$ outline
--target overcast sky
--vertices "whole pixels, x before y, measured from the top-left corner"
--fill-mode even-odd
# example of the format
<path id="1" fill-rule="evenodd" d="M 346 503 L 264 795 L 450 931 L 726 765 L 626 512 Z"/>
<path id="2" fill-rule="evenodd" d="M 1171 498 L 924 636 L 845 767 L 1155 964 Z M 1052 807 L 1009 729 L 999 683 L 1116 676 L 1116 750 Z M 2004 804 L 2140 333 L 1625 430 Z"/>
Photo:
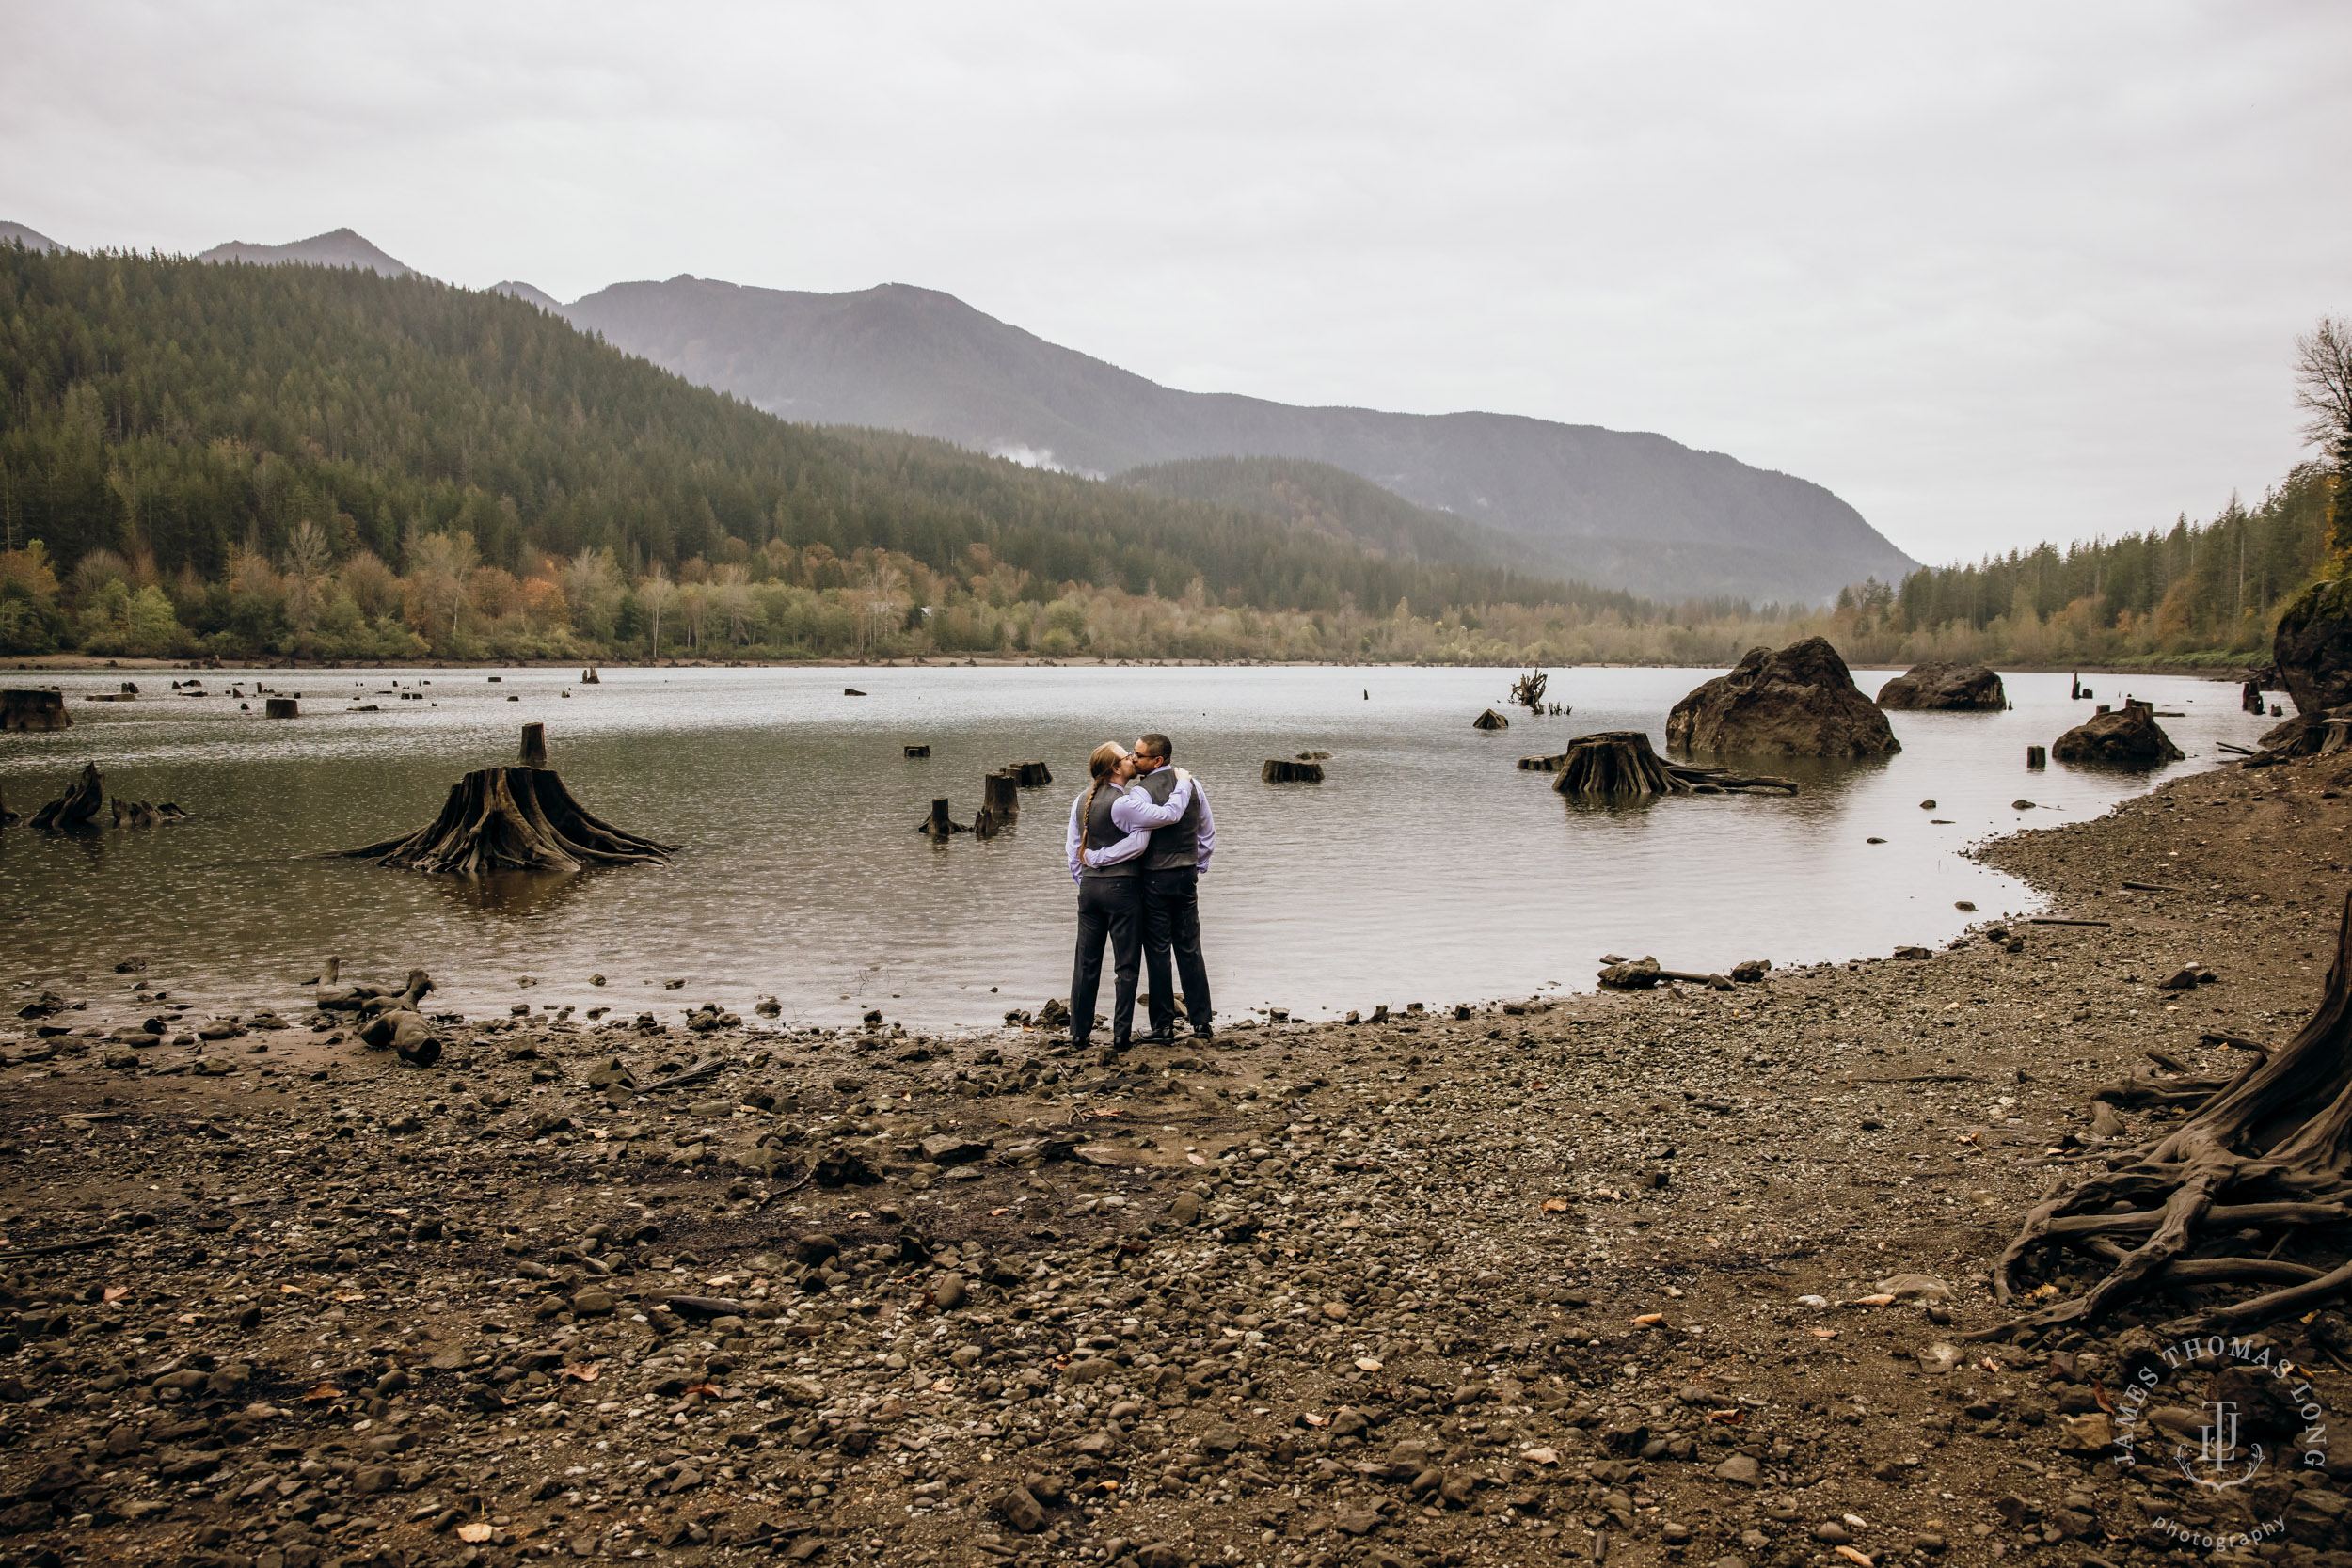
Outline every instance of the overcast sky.
<path id="1" fill-rule="evenodd" d="M 899 280 L 942 289 L 1041 335 L 1181 388 L 1429 412 L 1473 407 L 1649 431 L 1826 483 L 1922 560 L 2149 527 L 2257 495 L 2300 455 L 2287 365 L 2292 338 L 2324 313 L 2351 314 L 2352 7 L 2340 4 L 1604 5 L 693 5 L 306 4 L 16 0 L 0 10 L 0 213 L 72 245 L 198 250 L 228 239 L 278 243 L 348 225 L 422 271 L 473 286 L 518 277 L 568 300 L 614 280 L 693 275 L 824 292 Z"/>

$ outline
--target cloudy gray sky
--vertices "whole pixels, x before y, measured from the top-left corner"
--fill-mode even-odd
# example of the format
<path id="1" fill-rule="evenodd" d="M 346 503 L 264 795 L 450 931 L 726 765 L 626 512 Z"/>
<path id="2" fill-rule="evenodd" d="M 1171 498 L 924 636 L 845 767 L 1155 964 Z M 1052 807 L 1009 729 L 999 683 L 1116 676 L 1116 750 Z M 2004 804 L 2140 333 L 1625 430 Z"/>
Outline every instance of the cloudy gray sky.
<path id="1" fill-rule="evenodd" d="M 567 299 L 614 280 L 687 273 L 768 286 L 840 291 L 893 279 L 941 288 L 1014 324 L 1178 387 L 1419 411 L 1485 408 L 1664 434 L 1827 483 L 1923 560 L 2146 527 L 2260 492 L 2299 456 L 2287 366 L 2291 339 L 2323 312 L 2352 313 L 2350 8 L 2340 4 L 1684 4 L 696 5 L 314 4 L 16 0 L 0 14 L 0 213 L 71 245 L 197 250 L 228 239 L 281 242 L 347 224 L 422 271 L 474 286 L 519 277 Z"/>

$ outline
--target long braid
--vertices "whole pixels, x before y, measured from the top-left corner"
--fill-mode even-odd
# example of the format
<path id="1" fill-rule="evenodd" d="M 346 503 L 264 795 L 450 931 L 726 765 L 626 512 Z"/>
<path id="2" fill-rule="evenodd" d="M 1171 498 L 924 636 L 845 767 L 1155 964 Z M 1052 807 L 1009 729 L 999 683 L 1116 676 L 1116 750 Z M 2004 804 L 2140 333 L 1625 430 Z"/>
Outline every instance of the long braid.
<path id="1" fill-rule="evenodd" d="M 1115 743 L 1107 742 L 1097 747 L 1089 756 L 1089 768 L 1092 781 L 1080 815 L 1080 856 L 1082 868 L 1087 847 L 1086 838 L 1090 828 L 1091 807 L 1102 783 L 1115 769 L 1124 754 Z"/>
<path id="2" fill-rule="evenodd" d="M 1080 851 L 1081 866 L 1085 867 L 1086 841 L 1090 829 L 1091 805 L 1099 789 L 1102 779 L 1098 773 L 1094 778 L 1088 794 L 1080 819 Z"/>

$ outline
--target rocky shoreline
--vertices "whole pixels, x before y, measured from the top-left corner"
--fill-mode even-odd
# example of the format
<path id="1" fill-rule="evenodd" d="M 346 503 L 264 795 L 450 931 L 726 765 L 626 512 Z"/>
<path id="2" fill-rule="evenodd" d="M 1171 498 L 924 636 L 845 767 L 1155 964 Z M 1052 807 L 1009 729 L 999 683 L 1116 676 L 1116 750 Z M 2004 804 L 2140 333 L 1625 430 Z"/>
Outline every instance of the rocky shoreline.
<path id="1" fill-rule="evenodd" d="M 2145 1561 L 2243 1530 L 2237 1560 L 2333 1564 L 2347 1544 L 2340 1462 L 2230 1492 L 2118 1464 L 2112 1398 L 2153 1338 L 2137 1314 L 2026 1348 L 1963 1338 L 1998 1321 L 1985 1268 L 2088 1122 L 2088 1094 L 2159 1049 L 2192 1069 L 2230 1058 L 2205 1033 L 2283 1039 L 2316 1002 L 2345 885 L 2346 765 L 2324 758 L 2183 778 L 2099 819 L 1996 842 L 1984 857 L 2034 880 L 2074 925 L 2014 925 L 1931 955 L 1780 972 L 1727 991 L 1675 985 L 1518 1008 L 1232 1030 L 1215 1048 L 1074 1055 L 1030 1029 L 946 1039 L 896 1030 L 790 1031 L 704 1008 L 588 1021 L 564 1009 L 441 1023 L 438 1066 L 406 1068 L 291 988 L 278 1015 L 211 1021 L 157 970 L 10 990 L 0 1038 L 0 1563 L 510 1564 L 545 1557 L 672 1562 L 1265 1564 L 1619 1561 L 1724 1564 Z M 2352 1422 L 2352 1340 L 2332 1310 L 2265 1337 Z M 2193 962 L 2217 981 L 2172 992 L 2156 983 Z"/>

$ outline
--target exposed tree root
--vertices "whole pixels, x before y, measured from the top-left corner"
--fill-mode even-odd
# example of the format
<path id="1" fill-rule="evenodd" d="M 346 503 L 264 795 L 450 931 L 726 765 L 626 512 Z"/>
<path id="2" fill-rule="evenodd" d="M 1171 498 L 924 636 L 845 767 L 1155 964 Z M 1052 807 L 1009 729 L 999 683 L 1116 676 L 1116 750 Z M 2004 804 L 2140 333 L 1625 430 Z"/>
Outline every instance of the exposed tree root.
<path id="1" fill-rule="evenodd" d="M 78 778 L 70 783 L 64 794 L 43 805 L 30 819 L 31 827 L 56 830 L 66 830 L 83 826 L 95 816 L 103 802 L 103 779 L 93 764 L 87 764 Z"/>
<path id="2" fill-rule="evenodd" d="M 470 772 L 452 789 L 439 816 L 431 825 L 404 836 L 336 854 L 338 858 L 372 858 L 388 866 L 441 873 L 474 874 L 512 870 L 572 871 L 589 864 L 666 863 L 673 847 L 624 832 L 584 811 L 551 769 L 505 766 Z"/>
<path id="3" fill-rule="evenodd" d="M 2147 1069 L 2094 1096 L 2094 1118 L 2115 1121 L 2116 1105 L 2192 1107 L 2185 1120 L 2157 1140 L 2108 1157 L 2111 1168 L 2069 1186 L 2033 1208 L 1992 1271 L 1995 1295 L 2005 1306 L 2012 1301 L 2017 1265 L 2045 1243 L 2071 1246 L 2107 1262 L 2110 1272 L 2088 1290 L 1969 1337 L 2005 1338 L 2095 1318 L 2151 1290 L 2254 1280 L 2284 1285 L 2226 1305 L 2205 1307 L 2164 1326 L 2170 1333 L 2243 1329 L 2313 1308 L 2352 1289 L 2352 897 L 2347 897 L 2323 1002 L 2291 1043 L 2255 1056 L 2233 1077 L 2159 1079 Z M 2276 1255 L 2297 1244 L 2325 1258 L 2325 1267 Z"/>

